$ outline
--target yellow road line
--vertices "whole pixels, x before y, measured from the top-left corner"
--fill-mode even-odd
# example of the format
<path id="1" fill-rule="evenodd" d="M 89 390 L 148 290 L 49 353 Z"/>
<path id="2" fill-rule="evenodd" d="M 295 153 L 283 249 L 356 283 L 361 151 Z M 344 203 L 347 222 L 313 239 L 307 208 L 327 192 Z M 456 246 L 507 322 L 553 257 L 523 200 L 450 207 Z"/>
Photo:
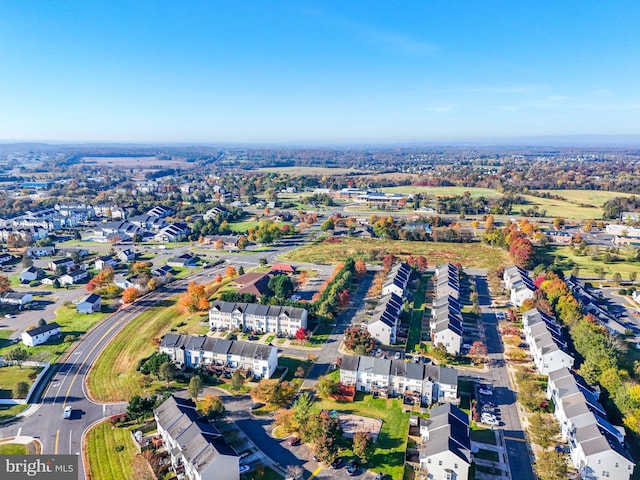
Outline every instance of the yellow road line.
<path id="1" fill-rule="evenodd" d="M 54 454 L 57 454 L 58 452 L 58 445 L 60 430 L 57 430 L 56 435 L 55 443 L 55 447 Z"/>
<path id="2" fill-rule="evenodd" d="M 124 320 L 129 316 L 125 315 L 123 318 L 115 322 L 102 336 L 95 344 L 86 356 L 85 360 L 80 364 L 78 368 L 76 373 L 72 379 L 64 399 L 63 408 L 66 406 L 66 402 L 69 396 L 72 387 L 83 366 L 94 351 L 109 334 Z"/>
<path id="3" fill-rule="evenodd" d="M 509 440 L 523 442 L 527 443 L 526 442 L 526 440 L 524 439 L 512 437 L 505 436 L 504 439 Z"/>
<path id="4" fill-rule="evenodd" d="M 322 471 L 322 467 L 318 466 L 314 472 L 312 473 L 308 479 L 309 480 L 310 480 Z"/>

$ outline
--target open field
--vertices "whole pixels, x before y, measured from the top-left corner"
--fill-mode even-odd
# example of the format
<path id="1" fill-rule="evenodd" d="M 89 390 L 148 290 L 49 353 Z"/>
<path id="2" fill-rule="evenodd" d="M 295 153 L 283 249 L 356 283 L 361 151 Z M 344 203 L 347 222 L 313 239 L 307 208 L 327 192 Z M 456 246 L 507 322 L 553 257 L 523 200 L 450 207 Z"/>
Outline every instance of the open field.
<path id="1" fill-rule="evenodd" d="M 134 478 L 131 462 L 137 453 L 132 438 L 128 429 L 124 428 L 113 427 L 110 422 L 105 421 L 96 425 L 88 431 L 85 441 L 86 445 L 85 451 L 88 459 L 89 472 L 88 479 L 93 480 L 117 480 Z M 117 445 L 124 448 L 120 451 L 116 450 Z"/>
<path id="2" fill-rule="evenodd" d="M 591 255 L 578 255 L 577 251 L 573 251 L 570 246 L 546 246 L 543 251 L 551 260 L 557 258 L 559 267 L 568 273 L 572 270 L 574 264 L 579 266 L 580 270 L 579 273 L 581 277 L 597 277 L 596 268 L 600 267 L 604 269 L 605 273 L 605 277 L 611 279 L 614 273 L 619 272 L 622 276 L 623 280 L 627 280 L 631 272 L 638 272 L 640 268 L 640 262 L 635 261 L 631 261 L 629 256 L 625 254 L 622 248 L 620 256 L 625 258 L 623 260 L 607 263 L 593 259 Z"/>
<path id="3" fill-rule="evenodd" d="M 543 190 L 540 192 L 548 193 L 554 195 L 558 195 L 564 198 L 568 201 L 578 204 L 587 204 L 600 207 L 607 201 L 619 197 L 628 197 L 630 194 L 618 192 L 591 190 Z"/>
<path id="4" fill-rule="evenodd" d="M 288 166 L 286 167 L 267 167 L 256 169 L 255 172 L 274 173 L 285 173 L 293 176 L 316 175 L 344 175 L 350 173 L 358 173 L 362 171 L 350 168 L 338 168 L 316 167 Z"/>
<path id="5" fill-rule="evenodd" d="M 314 404 L 314 408 L 333 410 L 345 413 L 379 419 L 383 420 L 383 425 L 379 435 L 374 454 L 366 466 L 369 469 L 385 473 L 395 480 L 402 480 L 404 468 L 404 460 L 409 424 L 409 414 L 402 412 L 401 400 L 394 399 L 374 398 L 357 391 L 354 403 L 344 403 L 327 400 L 323 400 Z"/>
<path id="6" fill-rule="evenodd" d="M 31 353 L 31 357 L 27 360 L 32 360 L 53 363 L 62 355 L 73 342 L 68 342 L 64 341 L 66 336 L 71 335 L 75 337 L 74 340 L 79 336 L 85 333 L 98 322 L 105 318 L 109 313 L 97 313 L 89 315 L 76 312 L 76 306 L 63 306 L 56 310 L 56 317 L 54 321 L 60 325 L 62 331 L 60 337 L 49 341 L 44 344 L 32 347 L 24 347 Z M 0 356 L 4 355 L 12 346 L 10 345 L 0 346 Z M 0 341 L 0 345 L 4 343 Z"/>
<path id="7" fill-rule="evenodd" d="M 27 445 L 14 443 L 4 443 L 0 445 L 0 455 L 24 455 L 28 454 L 28 449 Z"/>
<path id="8" fill-rule="evenodd" d="M 367 261 L 376 253 L 392 253 L 399 257 L 425 255 L 430 266 L 450 262 L 461 262 L 465 267 L 480 268 L 494 268 L 500 264 L 507 265 L 509 261 L 508 252 L 479 243 L 470 244 L 397 241 L 378 239 L 361 239 L 345 237 L 336 242 L 314 242 L 303 246 L 280 257 L 285 261 L 327 264 L 333 264 L 349 256 Z"/>
<path id="9" fill-rule="evenodd" d="M 537 207 L 540 211 L 546 210 L 548 217 L 559 217 L 579 219 L 599 219 L 602 215 L 602 206 L 605 201 L 622 196 L 628 196 L 628 194 L 616 192 L 584 190 L 545 190 L 545 192 L 565 198 L 567 200 L 559 200 L 542 198 L 530 195 L 522 195 L 529 203 L 513 205 L 512 215 L 519 215 L 522 210 Z M 484 197 L 496 197 L 502 195 L 497 191 L 489 188 L 467 187 L 454 186 L 450 187 L 401 186 L 384 188 L 380 190 L 390 193 L 400 193 L 404 194 L 419 193 L 437 196 L 458 196 L 468 191 L 471 198 Z"/>
<path id="10" fill-rule="evenodd" d="M 256 220 L 252 221 L 250 220 L 248 221 L 243 221 L 233 222 L 229 223 L 229 228 L 235 233 L 246 233 L 249 228 L 257 228 L 260 222 Z"/>
<path id="11" fill-rule="evenodd" d="M 82 163 L 114 166 L 118 166 L 126 168 L 131 168 L 134 164 L 136 168 L 157 169 L 161 169 L 178 167 L 183 168 L 191 168 L 193 164 L 180 159 L 164 160 L 157 159 L 156 156 L 137 156 L 133 157 L 123 156 L 101 156 L 97 157 L 88 156 L 79 158 Z"/>
<path id="12" fill-rule="evenodd" d="M 546 211 L 546 217 L 560 217 L 574 219 L 599 219 L 602 215 L 602 210 L 600 206 L 581 206 L 575 203 L 567 201 L 543 198 L 527 195 L 522 195 L 529 203 L 522 205 L 512 205 L 512 213 L 517 216 L 522 210 L 533 208 L 537 206 L 540 211 Z M 562 195 L 563 191 L 559 191 L 555 194 Z"/>
<path id="13" fill-rule="evenodd" d="M 0 368 L 0 398 L 10 399 L 19 397 L 14 397 L 13 393 L 18 383 L 23 381 L 28 383 L 30 388 L 34 381 L 28 378 L 29 374 L 35 375 L 34 379 L 41 370 L 41 368 L 24 366 L 21 368 L 16 365 L 14 366 L 9 366 Z"/>
<path id="14" fill-rule="evenodd" d="M 171 331 L 188 334 L 204 334 L 208 328 L 200 325 L 200 321 L 207 318 L 207 313 L 183 313 L 176 308 L 176 297 L 160 302 L 155 306 L 148 309 L 134 319 L 118 334 L 97 359 L 89 373 L 88 386 L 93 397 L 97 400 L 103 402 L 127 401 L 134 395 L 149 395 L 165 383 L 156 382 L 146 391 L 141 387 L 140 382 L 141 375 L 136 369 L 139 360 L 152 354 L 158 349 L 152 340 L 161 338 L 165 334 Z"/>
<path id="15" fill-rule="evenodd" d="M 487 197 L 493 197 L 502 196 L 499 192 L 493 189 L 477 187 L 460 187 L 456 186 L 440 187 L 418 186 L 399 186 L 397 187 L 392 187 L 380 188 L 381 191 L 389 193 L 412 194 L 418 193 L 436 196 L 459 196 L 464 194 L 464 192 L 469 192 L 471 198 L 477 198 L 482 196 Z"/>

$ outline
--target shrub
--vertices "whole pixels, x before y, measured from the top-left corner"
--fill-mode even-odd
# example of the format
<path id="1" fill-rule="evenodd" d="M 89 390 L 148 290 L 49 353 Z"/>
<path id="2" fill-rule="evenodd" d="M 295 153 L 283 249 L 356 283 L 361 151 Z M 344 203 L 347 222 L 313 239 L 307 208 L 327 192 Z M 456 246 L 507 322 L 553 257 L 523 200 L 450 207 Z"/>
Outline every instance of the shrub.
<path id="1" fill-rule="evenodd" d="M 64 337 L 64 342 L 69 343 L 75 341 L 75 336 L 71 334 L 69 334 Z"/>
<path id="2" fill-rule="evenodd" d="M 124 446 L 122 445 L 116 445 L 114 448 L 114 449 L 116 452 L 120 452 L 124 450 Z"/>

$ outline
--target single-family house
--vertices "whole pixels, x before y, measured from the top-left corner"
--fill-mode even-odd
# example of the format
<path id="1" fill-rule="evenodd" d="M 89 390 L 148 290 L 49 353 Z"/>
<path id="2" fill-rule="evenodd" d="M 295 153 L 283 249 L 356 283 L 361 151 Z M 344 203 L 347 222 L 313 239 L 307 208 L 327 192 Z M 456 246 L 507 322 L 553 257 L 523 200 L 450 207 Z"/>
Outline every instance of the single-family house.
<path id="1" fill-rule="evenodd" d="M 20 283 L 28 283 L 39 279 L 43 277 L 44 273 L 41 269 L 34 266 L 31 266 L 21 271 L 19 275 Z"/>
<path id="2" fill-rule="evenodd" d="M 100 312 L 101 308 L 101 296 L 92 293 L 82 298 L 78 303 L 76 307 L 78 312 L 88 314 Z"/>
<path id="3" fill-rule="evenodd" d="M 168 275 L 172 275 L 175 273 L 172 267 L 168 265 L 164 265 L 154 269 L 151 271 L 152 275 L 159 277 L 167 277 Z"/>
<path id="4" fill-rule="evenodd" d="M 59 259 L 51 260 L 48 264 L 48 269 L 52 271 L 56 271 L 57 268 L 62 267 L 67 269 L 71 267 L 75 264 L 74 260 L 70 258 L 63 258 Z"/>
<path id="5" fill-rule="evenodd" d="M 71 271 L 59 277 L 60 285 L 71 285 L 79 283 L 82 280 L 88 277 L 88 272 L 83 269 L 76 269 L 78 270 Z"/>
<path id="6" fill-rule="evenodd" d="M 130 262 L 136 258 L 136 254 L 134 250 L 130 248 L 128 248 L 118 252 L 116 256 L 118 259 L 124 263 Z"/>
<path id="7" fill-rule="evenodd" d="M 167 265 L 174 267 L 188 267 L 195 266 L 196 262 L 196 258 L 188 253 L 185 253 L 179 256 L 171 257 L 167 260 Z"/>
<path id="8" fill-rule="evenodd" d="M 27 250 L 27 255 L 32 258 L 48 256 L 53 256 L 56 251 L 55 246 L 44 246 L 42 247 L 29 247 Z"/>
<path id="9" fill-rule="evenodd" d="M 60 335 L 61 331 L 61 327 L 55 322 L 26 331 L 22 333 L 22 340 L 25 345 L 32 347 L 44 343 L 53 337 Z"/>
<path id="10" fill-rule="evenodd" d="M 115 268 L 118 264 L 118 258 L 110 255 L 105 255 L 107 256 L 102 256 L 95 260 L 94 264 L 94 268 L 99 271 L 103 270 L 107 267 Z"/>
<path id="11" fill-rule="evenodd" d="M 16 292 L 10 291 L 8 292 L 0 293 L 0 304 L 14 306 L 19 308 L 17 309 L 23 309 L 24 307 L 32 302 L 32 294 L 24 292 Z"/>

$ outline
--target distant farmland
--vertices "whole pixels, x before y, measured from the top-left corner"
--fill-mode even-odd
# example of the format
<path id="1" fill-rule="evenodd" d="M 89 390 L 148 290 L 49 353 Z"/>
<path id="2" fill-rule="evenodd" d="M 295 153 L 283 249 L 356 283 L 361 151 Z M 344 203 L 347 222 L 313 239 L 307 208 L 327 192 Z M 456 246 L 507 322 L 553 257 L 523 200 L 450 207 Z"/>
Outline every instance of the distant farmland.
<path id="1" fill-rule="evenodd" d="M 127 168 L 144 168 L 148 169 L 155 168 L 169 168 L 173 167 L 190 168 L 193 164 L 180 159 L 163 160 L 159 159 L 154 156 L 88 156 L 86 157 L 81 157 L 80 161 L 84 163 L 115 166 Z"/>

